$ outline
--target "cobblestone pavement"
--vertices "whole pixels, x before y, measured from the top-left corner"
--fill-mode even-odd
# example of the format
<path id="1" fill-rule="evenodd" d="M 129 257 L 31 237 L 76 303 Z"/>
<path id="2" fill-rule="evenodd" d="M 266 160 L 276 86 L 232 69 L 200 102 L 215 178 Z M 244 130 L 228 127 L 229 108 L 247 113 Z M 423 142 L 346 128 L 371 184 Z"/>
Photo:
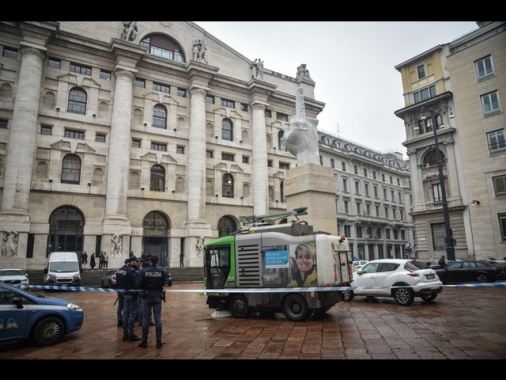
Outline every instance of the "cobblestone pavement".
<path id="1" fill-rule="evenodd" d="M 227 359 L 232 360 L 245 359 L 465 359 L 477 360 L 490 359 L 506 359 L 506 287 L 461 288 L 446 287 L 434 302 L 425 303 L 417 298 L 414 304 L 408 307 L 397 305 L 393 299 L 379 299 L 373 302 L 357 296 L 352 302 L 340 302 L 322 318 L 299 322 L 288 321 L 282 314 L 267 316 L 256 314 L 247 319 L 239 319 L 217 315 L 206 304 L 206 299 L 195 290 L 204 288 L 202 283 L 174 284 L 169 290 L 162 311 L 164 346 L 160 349 L 155 348 L 154 325 L 150 330 L 147 349 L 137 348 L 138 342 L 122 342 L 122 329 L 116 326 L 116 293 L 86 292 L 55 292 L 35 291 L 43 294 L 63 298 L 78 304 L 85 309 L 85 321 L 82 329 L 66 336 L 62 342 L 50 347 L 36 347 L 26 342 L 0 344 L 0 360 L 49 359 L 177 359 L 196 360 Z M 141 328 L 136 325 L 136 334 L 141 336 Z"/>

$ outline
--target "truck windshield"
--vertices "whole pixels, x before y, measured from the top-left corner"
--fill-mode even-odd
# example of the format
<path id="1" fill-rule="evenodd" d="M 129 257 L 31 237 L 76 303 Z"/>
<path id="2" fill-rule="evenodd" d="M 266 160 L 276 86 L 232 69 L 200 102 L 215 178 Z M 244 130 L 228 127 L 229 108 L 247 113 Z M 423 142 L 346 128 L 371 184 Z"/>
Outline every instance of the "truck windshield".
<path id="1" fill-rule="evenodd" d="M 77 272 L 79 271 L 79 267 L 77 262 L 52 262 L 54 263 L 50 263 L 50 265 L 49 269 L 51 272 L 62 273 L 73 272 Z"/>
<path id="2" fill-rule="evenodd" d="M 206 274 L 208 279 L 207 284 L 207 288 L 220 289 L 224 287 L 226 279 L 230 270 L 230 246 L 223 246 L 221 247 L 209 247 L 205 250 Z"/>

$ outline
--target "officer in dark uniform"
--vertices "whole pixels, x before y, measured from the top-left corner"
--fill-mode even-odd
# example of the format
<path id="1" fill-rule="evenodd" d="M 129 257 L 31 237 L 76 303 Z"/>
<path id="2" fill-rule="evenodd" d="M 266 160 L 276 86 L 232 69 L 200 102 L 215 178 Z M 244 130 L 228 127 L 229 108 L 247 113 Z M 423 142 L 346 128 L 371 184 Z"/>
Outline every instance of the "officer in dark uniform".
<path id="1" fill-rule="evenodd" d="M 117 311 L 117 327 L 122 327 L 123 325 L 123 311 L 124 303 L 123 292 L 118 292 L 117 295 L 117 300 L 118 304 Z M 125 259 L 123 267 L 118 270 L 122 270 L 122 271 L 126 269 L 125 267 L 129 265 L 130 259 Z M 118 289 L 121 289 L 117 281 L 116 285 Z M 118 277 L 118 274 L 116 274 L 116 277 Z"/>
<path id="2" fill-rule="evenodd" d="M 157 266 L 158 262 L 158 256 L 150 256 L 150 265 L 141 271 L 136 283 L 136 289 L 142 289 L 141 295 L 143 299 L 143 310 L 142 341 L 138 346 L 142 348 L 147 348 L 148 335 L 149 329 L 149 324 L 151 317 L 151 313 L 153 313 L 155 323 L 156 339 L 156 348 L 161 348 L 163 344 L 161 340 L 162 334 L 162 320 L 161 322 L 162 297 L 164 296 L 163 289 L 166 279 L 166 272 L 164 269 Z"/>
<path id="3" fill-rule="evenodd" d="M 123 330 L 123 341 L 137 341 L 142 339 L 135 335 L 134 327 L 135 325 L 135 319 L 137 312 L 137 302 L 138 292 L 135 291 L 137 276 L 137 272 L 133 269 L 137 266 L 136 262 L 137 258 L 134 256 L 130 256 L 129 259 L 130 265 L 124 266 L 116 272 L 116 279 L 118 288 L 125 290 L 123 293 L 123 320 L 122 324 Z"/>

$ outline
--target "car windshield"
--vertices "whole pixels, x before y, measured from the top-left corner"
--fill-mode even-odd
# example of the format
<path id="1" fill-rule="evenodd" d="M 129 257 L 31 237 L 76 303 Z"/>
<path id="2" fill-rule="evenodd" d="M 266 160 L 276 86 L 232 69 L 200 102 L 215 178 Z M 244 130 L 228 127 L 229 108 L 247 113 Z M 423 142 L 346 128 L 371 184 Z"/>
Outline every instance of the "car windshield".
<path id="1" fill-rule="evenodd" d="M 7 269 L 5 270 L 0 270 L 0 276 L 13 276 L 24 275 L 23 271 L 15 269 Z"/>
<path id="2" fill-rule="evenodd" d="M 78 263 L 76 262 L 54 262 L 50 264 L 50 270 L 53 272 L 62 273 L 79 271 Z"/>

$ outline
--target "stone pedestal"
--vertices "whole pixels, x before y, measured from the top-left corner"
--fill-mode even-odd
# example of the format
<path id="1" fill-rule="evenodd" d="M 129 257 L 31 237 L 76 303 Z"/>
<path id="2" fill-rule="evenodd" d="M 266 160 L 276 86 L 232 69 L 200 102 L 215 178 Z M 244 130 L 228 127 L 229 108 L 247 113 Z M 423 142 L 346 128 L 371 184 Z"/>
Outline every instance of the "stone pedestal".
<path id="1" fill-rule="evenodd" d="M 285 189 L 287 208 L 290 211 L 299 207 L 307 207 L 308 216 L 299 217 L 300 220 L 307 221 L 309 225 L 313 225 L 313 231 L 322 231 L 334 235 L 338 235 L 336 213 L 336 185 L 332 168 L 311 163 L 307 163 L 288 170 L 285 182 Z"/>

